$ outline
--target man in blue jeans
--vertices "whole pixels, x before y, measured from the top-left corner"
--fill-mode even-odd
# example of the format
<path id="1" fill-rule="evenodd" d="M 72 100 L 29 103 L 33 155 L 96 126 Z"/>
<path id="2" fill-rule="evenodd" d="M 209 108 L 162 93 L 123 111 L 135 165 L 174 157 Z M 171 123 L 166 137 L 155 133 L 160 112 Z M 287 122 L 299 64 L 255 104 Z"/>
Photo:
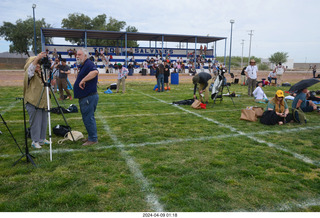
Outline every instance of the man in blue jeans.
<path id="1" fill-rule="evenodd" d="M 88 138 L 83 145 L 84 146 L 92 145 L 98 143 L 97 130 L 96 123 L 94 115 L 97 105 L 99 97 L 97 91 L 98 73 L 99 73 L 94 63 L 88 59 L 88 52 L 85 48 L 80 48 L 77 52 L 76 60 L 78 65 L 81 65 L 79 71 L 77 78 L 74 84 L 74 97 L 79 99 L 80 112 L 81 111 L 83 122 L 85 126 L 88 133 Z"/>

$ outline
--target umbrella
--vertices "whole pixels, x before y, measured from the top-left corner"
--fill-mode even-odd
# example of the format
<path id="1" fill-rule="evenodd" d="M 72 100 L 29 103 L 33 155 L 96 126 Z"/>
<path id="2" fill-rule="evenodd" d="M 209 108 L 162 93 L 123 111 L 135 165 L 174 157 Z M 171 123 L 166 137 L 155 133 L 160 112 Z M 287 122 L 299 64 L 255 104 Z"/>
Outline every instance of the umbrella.
<path id="1" fill-rule="evenodd" d="M 313 78 L 309 79 L 302 80 L 291 87 L 289 91 L 292 92 L 298 91 L 309 87 L 319 82 L 320 82 L 320 80 Z"/>

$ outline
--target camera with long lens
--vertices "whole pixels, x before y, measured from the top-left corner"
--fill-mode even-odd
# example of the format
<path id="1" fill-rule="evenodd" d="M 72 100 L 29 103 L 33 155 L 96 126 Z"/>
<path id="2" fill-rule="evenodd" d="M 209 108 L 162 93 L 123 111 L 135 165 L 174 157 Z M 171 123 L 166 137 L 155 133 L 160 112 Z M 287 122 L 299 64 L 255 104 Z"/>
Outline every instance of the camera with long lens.
<path id="1" fill-rule="evenodd" d="M 44 57 L 40 60 L 40 65 L 42 65 L 44 69 L 50 69 L 51 67 L 51 63 L 48 57 L 48 56 Z"/>

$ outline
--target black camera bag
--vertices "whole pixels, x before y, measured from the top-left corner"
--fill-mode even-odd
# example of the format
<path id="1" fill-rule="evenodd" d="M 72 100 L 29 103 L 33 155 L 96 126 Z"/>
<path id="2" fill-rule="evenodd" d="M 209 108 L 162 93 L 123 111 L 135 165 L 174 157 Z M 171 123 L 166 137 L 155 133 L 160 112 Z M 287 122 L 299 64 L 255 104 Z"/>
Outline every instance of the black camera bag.
<path id="1" fill-rule="evenodd" d="M 70 130 L 70 127 L 69 126 L 61 125 L 55 125 L 57 126 L 53 127 L 53 132 L 55 135 L 64 137 Z"/>

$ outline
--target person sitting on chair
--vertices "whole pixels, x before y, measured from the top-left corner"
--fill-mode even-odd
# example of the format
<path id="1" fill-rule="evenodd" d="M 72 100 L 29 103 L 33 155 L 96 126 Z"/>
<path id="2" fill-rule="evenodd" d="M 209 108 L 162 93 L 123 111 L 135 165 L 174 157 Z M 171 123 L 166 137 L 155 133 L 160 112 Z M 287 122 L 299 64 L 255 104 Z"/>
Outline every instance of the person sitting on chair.
<path id="1" fill-rule="evenodd" d="M 194 91 L 194 99 L 196 99 L 196 95 L 197 85 L 199 82 L 199 94 L 201 102 L 207 104 L 209 99 L 209 87 L 208 82 L 212 77 L 209 73 L 203 72 L 201 72 L 199 73 L 193 77 Z M 204 91 L 204 102 L 203 100 L 203 96 L 202 94 Z"/>
<path id="2" fill-rule="evenodd" d="M 273 71 L 271 71 L 268 76 L 269 86 L 271 85 L 273 79 L 275 82 L 276 85 L 277 83 L 277 74 Z"/>
<path id="3" fill-rule="evenodd" d="M 289 122 L 293 119 L 292 118 L 291 116 L 288 116 L 289 112 L 288 106 L 285 100 L 284 99 L 284 94 L 282 90 L 278 90 L 276 93 L 275 97 L 269 102 L 267 107 L 266 110 L 271 110 L 275 111 L 275 112 L 278 117 L 278 124 L 281 125 L 285 123 Z"/>
<path id="4" fill-rule="evenodd" d="M 255 99 L 256 102 L 268 102 L 268 99 L 262 88 L 262 81 L 259 81 L 257 84 L 257 86 L 255 90 L 253 91 L 253 95 Z"/>

